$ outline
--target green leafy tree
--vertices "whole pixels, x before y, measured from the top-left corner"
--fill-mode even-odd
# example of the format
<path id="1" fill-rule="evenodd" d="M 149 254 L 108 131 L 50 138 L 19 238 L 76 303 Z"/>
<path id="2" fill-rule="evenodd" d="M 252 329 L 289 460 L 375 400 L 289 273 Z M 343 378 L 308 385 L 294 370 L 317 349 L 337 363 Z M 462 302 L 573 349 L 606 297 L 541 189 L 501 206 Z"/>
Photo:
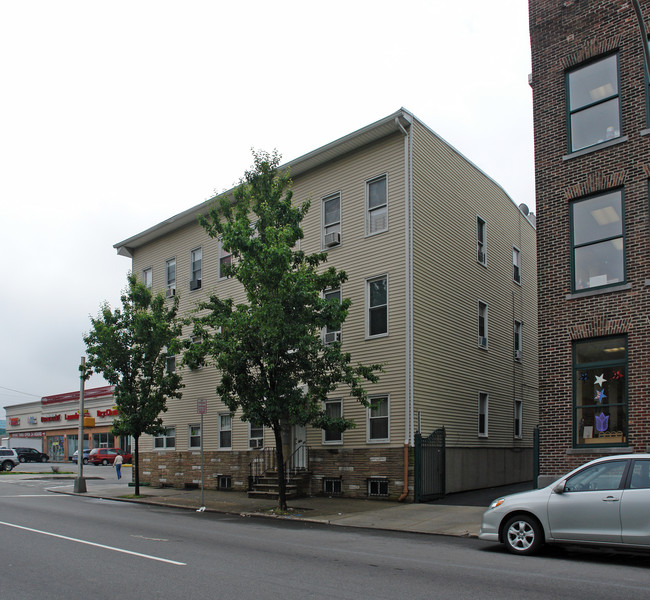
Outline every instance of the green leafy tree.
<path id="1" fill-rule="evenodd" d="M 171 302 L 160 293 L 155 295 L 133 275 L 129 274 L 127 287 L 121 295 L 122 308 L 113 310 L 107 302 L 103 305 L 97 318 L 91 318 L 92 330 L 83 337 L 87 350 L 86 378 L 93 372 L 101 373 L 106 381 L 114 386 L 114 396 L 119 413 L 113 424 L 113 435 L 133 436 L 135 447 L 135 494 L 139 496 L 139 439 L 142 434 L 156 435 L 165 432 L 161 415 L 167 410 L 166 399 L 181 398 L 182 378 L 177 372 L 169 372 L 166 368 L 167 357 L 180 351 L 181 322 L 177 317 L 179 300 L 176 295 Z"/>
<path id="2" fill-rule="evenodd" d="M 278 170 L 279 154 L 254 153 L 254 164 L 231 195 L 221 195 L 206 216 L 198 217 L 209 236 L 221 238 L 224 249 L 233 255 L 225 274 L 238 279 L 246 293 L 246 303 L 235 305 L 232 299 L 213 296 L 200 305 L 194 321 L 194 334 L 199 343 L 188 344 L 184 359 L 191 366 L 209 357 L 222 375 L 216 391 L 232 414 L 241 409 L 241 420 L 269 427 L 274 433 L 279 493 L 278 508 L 286 510 L 285 445 L 292 425 L 307 425 L 341 431 L 355 426 L 349 419 L 328 417 L 322 403 L 331 392 L 343 385 L 349 387 L 351 395 L 364 405 L 369 405 L 363 381 L 376 382 L 381 365 L 353 365 L 349 353 L 342 352 L 340 343 L 323 344 L 321 333 L 325 327 L 338 328 L 345 321 L 351 301 L 325 300 L 324 290 L 339 288 L 348 276 L 332 267 L 320 267 L 327 259 L 327 253 L 306 254 L 296 247 L 303 234 L 301 223 L 309 208 L 309 202 L 293 207 L 290 175 Z"/>

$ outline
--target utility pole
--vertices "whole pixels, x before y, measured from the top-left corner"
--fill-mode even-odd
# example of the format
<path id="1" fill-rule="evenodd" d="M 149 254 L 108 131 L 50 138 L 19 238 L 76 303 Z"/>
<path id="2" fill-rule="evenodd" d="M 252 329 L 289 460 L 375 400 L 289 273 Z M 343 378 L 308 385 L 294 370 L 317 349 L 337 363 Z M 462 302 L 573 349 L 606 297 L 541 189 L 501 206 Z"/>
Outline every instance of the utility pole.
<path id="1" fill-rule="evenodd" d="M 77 452 L 78 456 L 78 474 L 74 484 L 74 493 L 86 493 L 87 491 L 85 479 L 83 476 L 83 444 L 84 414 L 85 371 L 85 357 L 81 356 L 80 373 L 80 398 L 79 415 L 78 438 L 78 448 Z"/>

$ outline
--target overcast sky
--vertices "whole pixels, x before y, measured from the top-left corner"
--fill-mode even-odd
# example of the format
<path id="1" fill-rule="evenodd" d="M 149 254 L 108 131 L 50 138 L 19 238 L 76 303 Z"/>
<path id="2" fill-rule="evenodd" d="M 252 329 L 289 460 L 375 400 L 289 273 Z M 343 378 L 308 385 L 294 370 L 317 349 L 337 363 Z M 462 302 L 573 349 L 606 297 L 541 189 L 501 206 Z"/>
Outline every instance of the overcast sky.
<path id="1" fill-rule="evenodd" d="M 158 0 L 98 1 L 36 0 L 0 3 L 0 245 L 6 262 L 0 299 L 0 419 L 5 417 L 1 407 L 79 389 L 78 366 L 85 349 L 81 338 L 104 299 L 117 306 L 131 260 L 116 255 L 113 245 L 232 186 L 252 163 L 251 148 L 279 151 L 286 162 L 405 107 L 500 184 L 517 204 L 524 202 L 534 211 L 534 176 L 527 2 L 520 0 L 444 2 L 440 0 L 250 1 Z M 106 384 L 99 376 L 92 377 L 89 388 Z"/>

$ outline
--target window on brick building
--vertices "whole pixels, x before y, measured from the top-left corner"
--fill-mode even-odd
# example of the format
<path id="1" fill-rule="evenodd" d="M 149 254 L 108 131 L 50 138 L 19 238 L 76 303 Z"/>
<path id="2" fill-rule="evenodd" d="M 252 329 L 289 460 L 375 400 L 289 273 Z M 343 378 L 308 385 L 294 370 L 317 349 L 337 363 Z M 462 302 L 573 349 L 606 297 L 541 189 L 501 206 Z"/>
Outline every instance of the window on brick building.
<path id="1" fill-rule="evenodd" d="M 569 120 L 569 151 L 574 152 L 621 136 L 621 124 L 618 77 L 618 55 L 614 54 L 583 66 L 567 73 L 567 96 Z"/>
<path id="2" fill-rule="evenodd" d="M 582 447 L 624 445 L 627 441 L 627 341 L 625 336 L 581 340 L 574 343 L 573 352 L 573 370 L 574 392 L 573 415 L 574 445 Z"/>
<path id="3" fill-rule="evenodd" d="M 571 208 L 572 263 L 573 291 L 625 283 L 625 252 L 623 198 L 622 190 L 612 192 L 573 202 Z"/>

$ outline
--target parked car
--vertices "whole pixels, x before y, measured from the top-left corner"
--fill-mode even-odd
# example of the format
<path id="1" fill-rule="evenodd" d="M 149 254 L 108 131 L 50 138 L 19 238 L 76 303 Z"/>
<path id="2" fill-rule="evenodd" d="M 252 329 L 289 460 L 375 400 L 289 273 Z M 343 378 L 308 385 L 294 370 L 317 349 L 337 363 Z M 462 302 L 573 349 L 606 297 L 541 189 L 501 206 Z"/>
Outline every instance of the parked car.
<path id="1" fill-rule="evenodd" d="M 40 452 L 33 448 L 19 447 L 15 448 L 18 458 L 21 463 L 28 462 L 49 462 L 49 456 L 45 453 Z"/>
<path id="2" fill-rule="evenodd" d="M 14 449 L 6 448 L 0 448 L 0 470 L 5 471 L 11 471 L 12 469 L 20 464 L 17 453 Z"/>
<path id="3" fill-rule="evenodd" d="M 521 555 L 533 554 L 545 543 L 560 543 L 646 549 L 650 547 L 650 454 L 631 454 L 606 457 L 586 463 L 544 488 L 501 497 L 493 501 L 483 515 L 479 539 L 504 543 L 508 551 Z"/>
<path id="4" fill-rule="evenodd" d="M 132 455 L 117 448 L 93 448 L 88 455 L 88 463 L 98 465 L 105 465 L 112 464 L 118 454 L 122 455 L 124 463 L 128 463 L 131 461 Z"/>
<path id="5" fill-rule="evenodd" d="M 83 464 L 87 464 L 88 462 L 88 456 L 91 450 L 92 449 L 83 449 Z M 73 454 L 71 458 L 71 461 L 75 464 L 77 464 L 78 458 L 78 450 L 76 450 Z"/>

